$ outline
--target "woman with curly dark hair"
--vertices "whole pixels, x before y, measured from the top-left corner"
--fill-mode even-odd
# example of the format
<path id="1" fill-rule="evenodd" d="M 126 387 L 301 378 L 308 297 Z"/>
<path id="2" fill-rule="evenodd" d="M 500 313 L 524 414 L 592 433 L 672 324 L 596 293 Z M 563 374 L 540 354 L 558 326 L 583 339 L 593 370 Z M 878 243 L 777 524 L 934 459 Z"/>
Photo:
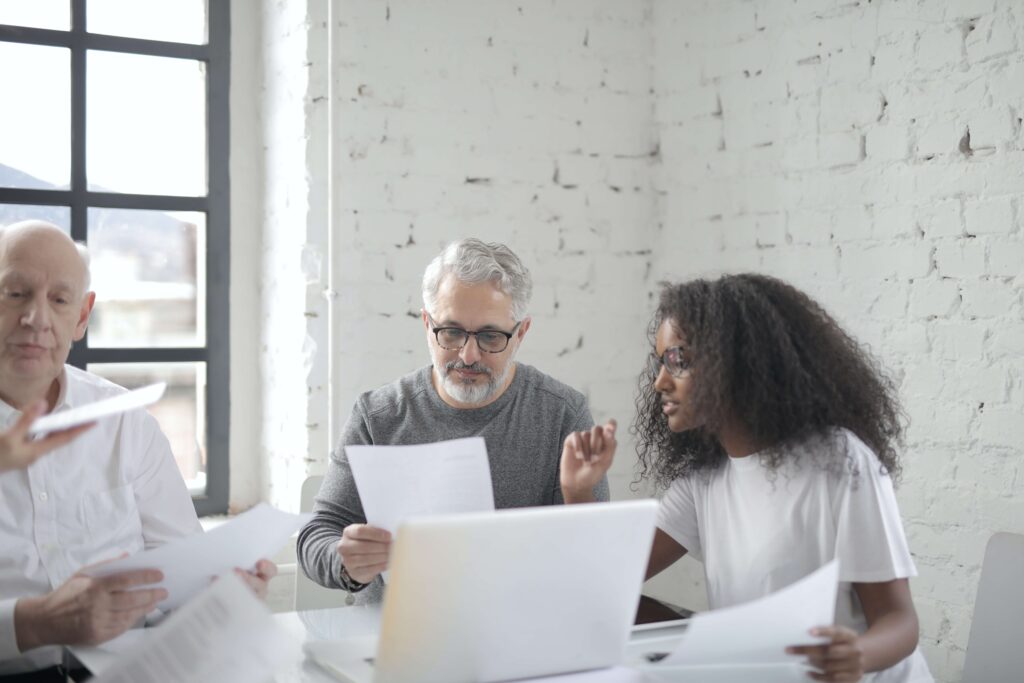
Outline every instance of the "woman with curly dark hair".
<path id="1" fill-rule="evenodd" d="M 764 275 L 744 274 L 664 286 L 652 328 L 653 357 L 641 376 L 635 426 L 640 474 L 665 489 L 647 573 L 649 579 L 688 553 L 704 563 L 710 608 L 726 607 L 761 597 L 789 585 L 838 557 L 841 568 L 835 624 L 817 628 L 814 633 L 825 644 L 793 646 L 789 653 L 806 656 L 820 681 L 931 682 L 932 678 L 917 647 L 918 623 L 907 580 L 916 573 L 903 531 L 892 483 L 898 476 L 901 414 L 893 385 L 870 356 L 811 298 L 788 284 Z M 609 469 L 615 449 L 615 422 L 567 437 L 563 450 L 561 481 L 565 502 L 588 502 L 591 488 Z"/>

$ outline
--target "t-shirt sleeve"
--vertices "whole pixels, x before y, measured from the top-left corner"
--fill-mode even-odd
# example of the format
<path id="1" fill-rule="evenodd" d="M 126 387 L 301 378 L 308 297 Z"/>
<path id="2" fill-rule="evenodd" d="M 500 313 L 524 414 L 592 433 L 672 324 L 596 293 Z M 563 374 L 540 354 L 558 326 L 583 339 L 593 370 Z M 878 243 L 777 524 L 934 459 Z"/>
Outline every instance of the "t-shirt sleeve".
<path id="1" fill-rule="evenodd" d="M 692 557 L 703 562 L 703 556 L 693 488 L 694 482 L 689 478 L 682 478 L 674 481 L 661 499 L 657 517 L 657 527 L 667 534 L 684 548 Z"/>
<path id="2" fill-rule="evenodd" d="M 836 556 L 840 562 L 840 581 L 855 583 L 875 583 L 916 576 L 917 572 L 909 551 L 896 499 L 891 477 L 882 471 L 881 464 L 876 455 L 864 443 L 847 433 L 848 454 L 856 471 L 841 478 L 840 487 L 833 499 L 833 512 L 836 523 Z"/>

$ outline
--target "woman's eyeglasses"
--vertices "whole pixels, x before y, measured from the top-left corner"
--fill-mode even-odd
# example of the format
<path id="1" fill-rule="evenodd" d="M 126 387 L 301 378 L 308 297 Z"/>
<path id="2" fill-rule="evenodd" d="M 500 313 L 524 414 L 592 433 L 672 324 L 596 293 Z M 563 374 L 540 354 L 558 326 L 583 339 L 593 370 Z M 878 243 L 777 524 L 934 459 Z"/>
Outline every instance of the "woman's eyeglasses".
<path id="1" fill-rule="evenodd" d="M 674 346 L 666 349 L 660 358 L 652 353 L 653 359 L 655 363 L 660 363 L 673 377 L 680 377 L 692 367 L 692 361 L 689 355 L 683 347 L 679 346 Z"/>

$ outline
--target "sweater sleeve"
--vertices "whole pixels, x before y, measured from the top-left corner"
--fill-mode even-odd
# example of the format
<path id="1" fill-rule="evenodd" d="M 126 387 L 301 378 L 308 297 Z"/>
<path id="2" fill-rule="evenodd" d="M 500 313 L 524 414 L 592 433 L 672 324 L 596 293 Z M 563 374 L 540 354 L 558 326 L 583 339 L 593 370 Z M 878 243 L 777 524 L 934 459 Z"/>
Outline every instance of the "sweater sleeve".
<path id="1" fill-rule="evenodd" d="M 297 559 L 302 569 L 311 579 L 328 588 L 341 588 L 338 578 L 342 561 L 335 548 L 345 528 L 352 523 L 365 523 L 365 516 L 352 473 L 344 451 L 346 445 L 371 445 L 372 441 L 366 421 L 364 406 L 357 400 L 338 446 L 330 455 L 328 469 L 313 507 L 313 519 L 301 529 L 297 541 Z"/>

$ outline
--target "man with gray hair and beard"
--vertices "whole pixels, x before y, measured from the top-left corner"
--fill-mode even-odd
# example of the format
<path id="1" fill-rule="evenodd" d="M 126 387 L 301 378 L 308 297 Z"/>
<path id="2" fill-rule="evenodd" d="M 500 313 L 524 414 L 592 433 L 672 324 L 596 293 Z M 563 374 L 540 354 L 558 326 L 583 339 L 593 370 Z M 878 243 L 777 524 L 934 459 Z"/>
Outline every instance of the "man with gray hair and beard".
<path id="1" fill-rule="evenodd" d="M 386 569 L 391 538 L 387 531 L 368 525 L 343 447 L 355 444 L 394 445 L 420 444 L 481 435 L 486 441 L 496 508 L 561 504 L 559 459 L 564 440 L 574 433 L 595 428 L 583 395 L 532 367 L 515 361 L 515 356 L 532 323 L 527 311 L 532 289 L 531 275 L 516 255 L 505 245 L 466 239 L 448 245 L 426 268 L 423 280 L 423 321 L 432 364 L 357 399 L 314 505 L 314 518 L 299 534 L 297 552 L 304 573 L 324 587 L 344 589 L 361 604 L 381 600 L 380 573 Z M 608 500 L 608 482 L 603 479 L 593 491 L 597 500 Z"/>

